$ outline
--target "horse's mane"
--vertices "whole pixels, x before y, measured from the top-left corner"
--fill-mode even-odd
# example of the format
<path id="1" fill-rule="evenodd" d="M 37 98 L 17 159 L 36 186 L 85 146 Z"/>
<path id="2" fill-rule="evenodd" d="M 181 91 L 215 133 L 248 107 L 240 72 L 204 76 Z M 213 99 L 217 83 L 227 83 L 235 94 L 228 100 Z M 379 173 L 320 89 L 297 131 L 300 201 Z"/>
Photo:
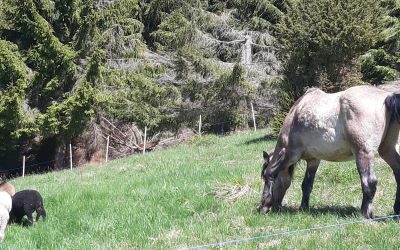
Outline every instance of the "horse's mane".
<path id="1" fill-rule="evenodd" d="M 395 118 L 398 121 L 400 121 L 400 94 L 394 93 L 393 94 L 388 96 L 385 100 L 385 104 L 386 108 L 390 111 L 391 115 L 391 119 Z"/>

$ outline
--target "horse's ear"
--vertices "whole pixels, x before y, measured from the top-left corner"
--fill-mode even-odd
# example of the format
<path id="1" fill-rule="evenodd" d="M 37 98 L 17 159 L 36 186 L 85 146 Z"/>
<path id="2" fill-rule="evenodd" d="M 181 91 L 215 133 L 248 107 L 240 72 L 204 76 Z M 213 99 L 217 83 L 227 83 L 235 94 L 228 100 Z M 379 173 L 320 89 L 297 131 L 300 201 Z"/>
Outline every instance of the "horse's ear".
<path id="1" fill-rule="evenodd" d="M 265 151 L 263 151 L 263 156 L 265 163 L 267 163 L 268 164 L 270 160 L 270 158 L 269 154 Z"/>

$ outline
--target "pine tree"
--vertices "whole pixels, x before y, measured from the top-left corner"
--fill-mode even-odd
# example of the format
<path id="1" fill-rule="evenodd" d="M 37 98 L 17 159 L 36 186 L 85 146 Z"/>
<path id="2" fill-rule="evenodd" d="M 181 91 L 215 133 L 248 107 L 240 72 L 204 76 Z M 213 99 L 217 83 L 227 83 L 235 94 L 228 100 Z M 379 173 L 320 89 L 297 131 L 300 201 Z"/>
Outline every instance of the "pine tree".
<path id="1" fill-rule="evenodd" d="M 400 1 L 396 0 L 386 0 L 381 2 L 386 11 L 386 14 L 384 18 L 384 28 L 380 35 L 375 47 L 369 51 L 360 58 L 361 68 L 363 75 L 363 80 L 368 81 L 374 84 L 382 84 L 384 81 L 393 80 L 399 77 L 400 65 L 399 63 L 400 55 Z"/>
<path id="2" fill-rule="evenodd" d="M 328 91 L 337 91 L 347 86 L 360 83 L 354 79 L 347 81 L 347 73 L 354 71 L 356 59 L 375 44 L 378 38 L 381 27 L 381 9 L 378 1 L 368 0 L 357 0 L 353 1 L 341 0 L 336 1 L 324 0 L 302 0 L 294 3 L 288 9 L 288 13 L 279 25 L 276 33 L 278 42 L 282 48 L 279 55 L 283 63 L 283 69 L 284 81 L 277 84 L 282 115 L 278 115 L 273 126 L 278 133 L 282 120 L 277 118 L 282 118 L 294 101 L 302 95 L 308 87 L 320 87 Z"/>

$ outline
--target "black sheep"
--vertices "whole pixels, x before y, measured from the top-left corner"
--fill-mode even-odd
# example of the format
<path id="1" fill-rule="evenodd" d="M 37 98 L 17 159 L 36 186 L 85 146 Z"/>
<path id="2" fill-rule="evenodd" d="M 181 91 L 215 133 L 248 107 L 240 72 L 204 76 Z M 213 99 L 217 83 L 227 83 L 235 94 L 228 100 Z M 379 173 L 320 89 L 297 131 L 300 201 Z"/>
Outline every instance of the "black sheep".
<path id="1" fill-rule="evenodd" d="M 12 208 L 10 214 L 10 221 L 12 222 L 21 223 L 23 217 L 27 214 L 28 222 L 31 226 L 34 223 L 32 215 L 36 210 L 36 222 L 41 216 L 44 220 L 46 216 L 46 211 L 45 211 L 42 197 L 38 191 L 34 190 L 23 190 L 15 193 L 12 199 Z"/>

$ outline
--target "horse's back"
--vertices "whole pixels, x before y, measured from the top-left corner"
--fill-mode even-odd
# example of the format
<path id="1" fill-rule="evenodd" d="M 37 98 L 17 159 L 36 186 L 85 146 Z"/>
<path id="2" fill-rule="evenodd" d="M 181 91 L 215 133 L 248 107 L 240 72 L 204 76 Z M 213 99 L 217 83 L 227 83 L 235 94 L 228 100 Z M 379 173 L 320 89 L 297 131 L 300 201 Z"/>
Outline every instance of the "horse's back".
<path id="1" fill-rule="evenodd" d="M 303 159 L 311 158 L 315 158 L 332 161 L 341 161 L 350 160 L 353 155 L 354 147 L 361 145 L 367 145 L 371 150 L 376 151 L 384 135 L 385 127 L 386 126 L 384 100 L 390 93 L 373 87 L 363 86 L 357 86 L 344 91 L 332 94 L 328 94 L 320 90 L 313 89 L 307 92 L 292 108 L 283 126 L 281 133 L 290 148 L 300 154 Z"/>

